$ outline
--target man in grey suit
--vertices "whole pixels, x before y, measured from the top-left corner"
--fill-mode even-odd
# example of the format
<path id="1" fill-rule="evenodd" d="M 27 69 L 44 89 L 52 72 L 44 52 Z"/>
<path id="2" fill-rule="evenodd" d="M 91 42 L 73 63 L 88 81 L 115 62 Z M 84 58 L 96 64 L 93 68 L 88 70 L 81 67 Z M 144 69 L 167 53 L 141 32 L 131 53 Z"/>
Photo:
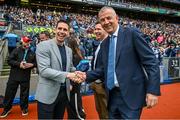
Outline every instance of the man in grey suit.
<path id="1" fill-rule="evenodd" d="M 39 81 L 38 83 L 35 97 L 38 102 L 37 106 L 38 110 L 38 119 L 63 119 L 65 108 L 68 105 L 67 102 L 69 99 L 70 87 L 70 83 L 69 78 L 72 78 L 77 76 L 73 73 L 69 73 L 76 70 L 73 66 L 72 61 L 72 50 L 68 47 L 64 45 L 64 38 L 68 36 L 69 32 L 69 26 L 67 22 L 63 20 L 61 20 L 57 22 L 57 23 L 55 31 L 55 38 L 47 41 L 42 42 L 38 44 L 36 53 L 37 61 L 39 72 Z"/>

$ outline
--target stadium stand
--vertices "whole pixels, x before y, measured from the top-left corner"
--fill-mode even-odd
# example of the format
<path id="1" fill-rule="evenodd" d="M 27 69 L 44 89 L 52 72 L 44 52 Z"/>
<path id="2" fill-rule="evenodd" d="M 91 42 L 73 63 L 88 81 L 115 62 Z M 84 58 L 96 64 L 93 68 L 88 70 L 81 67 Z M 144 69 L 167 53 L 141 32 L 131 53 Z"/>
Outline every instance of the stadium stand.
<path id="1" fill-rule="evenodd" d="M 57 21 L 61 18 L 65 19 L 70 22 L 71 27 L 74 29 L 74 33 L 79 37 L 80 41 L 80 46 L 84 49 L 86 57 L 92 56 L 94 39 L 93 30 L 94 25 L 97 20 L 97 12 L 102 5 L 101 3 L 105 3 L 107 5 L 114 5 L 118 11 L 119 15 L 119 23 L 125 27 L 128 26 L 136 27 L 142 31 L 147 41 L 152 48 L 156 56 L 159 60 L 160 67 L 161 71 L 161 83 L 170 83 L 174 80 L 180 81 L 180 72 L 179 68 L 180 62 L 180 26 L 179 22 L 180 14 L 178 10 L 180 8 L 177 0 L 170 6 L 166 7 L 165 1 L 167 2 L 168 0 L 162 0 L 152 4 L 150 0 L 146 1 L 142 0 L 133 0 L 103 1 L 99 2 L 99 0 L 87 0 L 83 1 L 69 2 L 54 0 L 50 2 L 50 0 L 39 1 L 35 0 L 31 0 L 31 3 L 25 4 L 16 1 L 15 6 L 9 6 L 14 3 L 11 0 L 11 4 L 8 0 L 5 2 L 10 4 L 0 6 L 0 10 L 3 11 L 3 15 L 7 22 L 13 24 L 14 30 L 19 30 L 23 34 L 31 36 L 33 40 L 37 40 L 38 33 L 45 30 L 49 30 L 49 31 L 53 37 L 53 33 L 52 29 Z M 88 88 L 85 86 L 82 92 L 87 92 Z M 123 6 L 116 6 L 116 4 L 121 5 Z M 33 96 L 30 96 L 32 101 Z M 14 103 L 17 103 L 17 98 Z M 58 5 L 54 5 L 55 2 Z M 34 91 L 31 93 L 34 94 Z"/>

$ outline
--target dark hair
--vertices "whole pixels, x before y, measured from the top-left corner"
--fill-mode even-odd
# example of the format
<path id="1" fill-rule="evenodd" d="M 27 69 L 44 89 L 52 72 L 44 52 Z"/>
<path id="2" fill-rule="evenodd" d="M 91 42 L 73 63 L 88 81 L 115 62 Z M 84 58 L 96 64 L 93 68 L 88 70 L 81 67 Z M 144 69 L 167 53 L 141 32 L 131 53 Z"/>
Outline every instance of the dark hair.
<path id="1" fill-rule="evenodd" d="M 50 33 L 47 31 L 43 31 L 39 34 L 44 34 L 48 37 L 50 38 Z"/>
<path id="2" fill-rule="evenodd" d="M 83 55 L 82 55 L 81 51 L 77 42 L 78 38 L 76 36 L 72 35 L 73 36 L 68 37 L 66 42 L 67 46 L 71 48 L 73 53 L 73 56 L 76 58 L 74 59 L 73 57 L 73 61 L 76 59 L 76 60 L 79 59 L 78 61 L 79 64 L 79 60 L 82 60 L 83 59 Z M 77 63 L 74 63 L 75 66 Z"/>
<path id="3" fill-rule="evenodd" d="M 56 29 L 59 23 L 63 23 L 67 24 L 69 29 L 70 29 L 70 27 L 69 22 L 65 21 L 67 20 L 61 19 L 57 22 L 56 27 Z"/>
<path id="4" fill-rule="evenodd" d="M 73 35 L 67 38 L 68 39 L 67 42 L 67 46 L 69 46 L 72 50 L 74 52 L 77 50 L 75 49 L 80 47 L 79 46 L 77 42 L 77 38 Z"/>

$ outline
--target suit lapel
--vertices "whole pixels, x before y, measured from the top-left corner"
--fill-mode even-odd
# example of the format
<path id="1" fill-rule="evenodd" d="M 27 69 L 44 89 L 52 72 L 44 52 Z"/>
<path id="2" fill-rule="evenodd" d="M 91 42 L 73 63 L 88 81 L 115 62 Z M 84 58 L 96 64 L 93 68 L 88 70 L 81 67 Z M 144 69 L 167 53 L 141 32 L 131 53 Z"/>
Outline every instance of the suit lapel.
<path id="1" fill-rule="evenodd" d="M 116 50 L 116 65 L 118 62 L 118 60 L 120 56 L 120 54 L 122 50 L 121 51 L 123 44 L 124 38 L 123 29 L 121 25 L 119 28 L 117 39 Z"/>
<path id="2" fill-rule="evenodd" d="M 70 52 L 67 46 L 65 46 L 66 56 L 66 61 L 67 59 L 66 66 L 66 71 L 69 71 L 70 63 L 71 63 L 69 58 L 70 54 Z M 70 80 L 68 79 L 66 79 L 66 88 L 68 100 L 70 101 Z"/>
<path id="3" fill-rule="evenodd" d="M 66 56 L 66 60 L 67 60 L 66 65 L 66 69 L 67 71 L 70 64 L 70 58 L 69 60 L 70 53 L 68 48 L 66 47 L 68 46 L 65 46 Z"/>
<path id="4" fill-rule="evenodd" d="M 53 39 L 52 45 L 52 49 L 58 60 L 60 64 L 61 70 L 62 68 L 62 62 L 60 52 L 58 46 L 55 41 L 57 40 Z"/>
<path id="5" fill-rule="evenodd" d="M 106 65 L 104 66 L 107 66 L 109 53 L 109 49 L 110 37 L 108 35 L 108 38 L 104 41 L 102 42 L 105 42 L 105 48 L 103 54 L 103 55 L 107 56 L 105 57 L 104 58 L 106 62 L 105 63 Z"/>
<path id="6" fill-rule="evenodd" d="M 54 53 L 58 60 L 60 64 L 61 69 L 60 67 L 61 70 L 62 68 L 62 62 L 60 52 L 58 46 L 55 41 L 57 40 L 53 39 L 52 46 L 51 46 Z M 68 46 L 65 46 L 66 56 L 67 59 L 65 60 L 67 60 L 66 65 L 66 69 L 67 71 L 70 64 L 70 58 L 69 60 L 70 53 L 68 48 L 66 47 Z M 68 100 L 70 101 L 70 80 L 66 79 L 65 83 L 66 81 L 66 88 Z"/>

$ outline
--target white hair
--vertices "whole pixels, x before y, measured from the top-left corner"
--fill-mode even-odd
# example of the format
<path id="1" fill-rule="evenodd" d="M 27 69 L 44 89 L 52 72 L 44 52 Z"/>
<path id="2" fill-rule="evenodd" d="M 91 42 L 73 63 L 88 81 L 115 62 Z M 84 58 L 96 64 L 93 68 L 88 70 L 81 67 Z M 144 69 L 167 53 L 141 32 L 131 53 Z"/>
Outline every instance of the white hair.
<path id="1" fill-rule="evenodd" d="M 107 10 L 111 10 L 113 15 L 117 16 L 116 15 L 116 14 L 115 10 L 111 7 L 107 6 L 103 6 L 105 7 L 102 7 L 98 13 L 98 16 L 102 13 L 106 11 Z"/>

